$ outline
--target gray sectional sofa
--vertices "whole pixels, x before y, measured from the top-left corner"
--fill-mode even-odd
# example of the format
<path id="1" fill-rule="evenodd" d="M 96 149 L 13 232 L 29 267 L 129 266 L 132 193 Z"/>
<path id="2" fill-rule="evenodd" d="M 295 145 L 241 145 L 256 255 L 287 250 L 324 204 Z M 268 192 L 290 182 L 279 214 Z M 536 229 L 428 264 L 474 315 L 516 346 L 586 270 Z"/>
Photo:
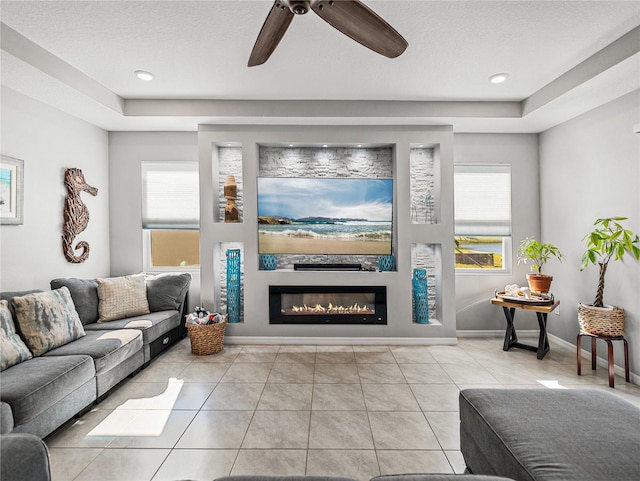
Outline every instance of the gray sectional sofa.
<path id="1" fill-rule="evenodd" d="M 8 302 L 16 332 L 32 351 L 27 359 L 5 368 L 0 375 L 0 414 L 4 428 L 3 439 L 7 433 L 28 433 L 44 438 L 71 418 L 102 398 L 117 384 L 142 368 L 156 356 L 186 334 L 183 320 L 187 310 L 188 290 L 191 279 L 190 274 L 173 274 L 145 278 L 143 286 L 149 313 L 100 322 L 102 300 L 98 294 L 99 279 L 56 279 L 51 282 L 52 291 L 0 292 L 0 299 Z M 56 341 L 57 336 L 71 333 L 51 331 L 52 347 L 45 345 L 51 340 L 46 338 L 35 343 L 28 335 L 25 314 L 35 310 L 43 331 L 49 327 L 51 314 L 41 305 L 48 292 L 62 298 L 71 297 L 76 314 L 70 322 L 76 324 L 70 329 L 73 339 L 68 342 Z M 115 299 L 116 308 L 127 302 Z M 15 313 L 17 305 L 21 313 Z M 122 278 L 109 278 L 116 281 Z"/>
<path id="2" fill-rule="evenodd" d="M 472 473 L 505 477 L 520 481 L 637 481 L 640 477 L 640 409 L 611 392 L 589 389 L 468 389 L 460 392 L 460 436 L 461 450 L 468 468 Z"/>

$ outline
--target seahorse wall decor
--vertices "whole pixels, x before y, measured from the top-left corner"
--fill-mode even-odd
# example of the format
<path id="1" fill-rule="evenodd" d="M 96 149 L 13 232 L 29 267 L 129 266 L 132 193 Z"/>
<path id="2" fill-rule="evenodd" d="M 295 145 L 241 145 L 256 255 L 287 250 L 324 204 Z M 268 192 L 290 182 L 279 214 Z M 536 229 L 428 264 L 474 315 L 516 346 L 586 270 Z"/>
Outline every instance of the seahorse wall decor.
<path id="1" fill-rule="evenodd" d="M 65 200 L 63 232 L 62 241 L 64 254 L 67 261 L 73 263 L 82 263 L 89 257 L 89 244 L 85 241 L 78 242 L 74 248 L 72 245 L 75 238 L 86 229 L 90 218 L 88 209 L 81 199 L 81 193 L 84 191 L 96 197 L 98 189 L 87 184 L 84 177 L 82 170 L 77 168 L 68 168 L 65 172 L 65 176 L 64 183 L 67 190 L 67 195 Z M 82 253 L 76 256 L 73 250 L 79 250 L 82 249 Z"/>

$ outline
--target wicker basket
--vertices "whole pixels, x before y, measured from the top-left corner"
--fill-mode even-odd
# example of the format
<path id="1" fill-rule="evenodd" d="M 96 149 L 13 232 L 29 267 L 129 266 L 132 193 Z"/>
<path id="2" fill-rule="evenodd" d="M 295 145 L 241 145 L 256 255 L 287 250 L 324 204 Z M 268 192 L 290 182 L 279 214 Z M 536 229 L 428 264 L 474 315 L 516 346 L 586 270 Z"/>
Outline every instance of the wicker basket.
<path id="1" fill-rule="evenodd" d="M 615 307 L 611 308 L 600 308 L 587 305 L 580 303 L 578 307 L 578 320 L 581 332 L 608 337 L 617 337 L 623 335 L 624 327 L 624 309 Z"/>
<path id="2" fill-rule="evenodd" d="M 189 334 L 191 345 L 191 352 L 195 355 L 208 355 L 219 352 L 223 349 L 224 341 L 224 333 L 227 322 L 226 316 L 224 321 L 219 323 L 206 325 L 200 325 L 188 323 L 186 324 Z"/>

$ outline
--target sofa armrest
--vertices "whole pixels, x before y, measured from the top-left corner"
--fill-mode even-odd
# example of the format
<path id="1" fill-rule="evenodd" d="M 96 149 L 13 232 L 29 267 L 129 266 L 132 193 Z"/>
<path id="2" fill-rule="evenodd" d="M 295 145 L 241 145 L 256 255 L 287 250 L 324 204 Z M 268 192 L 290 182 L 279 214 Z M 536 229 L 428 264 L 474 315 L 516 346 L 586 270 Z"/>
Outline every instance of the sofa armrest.
<path id="1" fill-rule="evenodd" d="M 0 436 L 0 478 L 4 481 L 50 481 L 51 477 L 48 450 L 44 442 L 35 435 L 23 433 L 14 433 Z"/>
<path id="2" fill-rule="evenodd" d="M 10 405 L 4 402 L 0 402 L 0 434 L 6 434 L 10 433 L 13 429 L 14 425 L 13 413 Z"/>

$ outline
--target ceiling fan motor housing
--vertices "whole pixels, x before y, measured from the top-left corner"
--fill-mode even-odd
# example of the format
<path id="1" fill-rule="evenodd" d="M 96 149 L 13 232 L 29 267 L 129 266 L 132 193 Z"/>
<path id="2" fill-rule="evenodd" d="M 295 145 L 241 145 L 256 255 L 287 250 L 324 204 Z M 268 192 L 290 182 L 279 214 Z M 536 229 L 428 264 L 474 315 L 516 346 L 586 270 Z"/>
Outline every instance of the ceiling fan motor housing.
<path id="1" fill-rule="evenodd" d="M 283 0 L 282 3 L 288 6 L 291 12 L 297 15 L 303 15 L 307 13 L 310 9 L 310 0 Z"/>

